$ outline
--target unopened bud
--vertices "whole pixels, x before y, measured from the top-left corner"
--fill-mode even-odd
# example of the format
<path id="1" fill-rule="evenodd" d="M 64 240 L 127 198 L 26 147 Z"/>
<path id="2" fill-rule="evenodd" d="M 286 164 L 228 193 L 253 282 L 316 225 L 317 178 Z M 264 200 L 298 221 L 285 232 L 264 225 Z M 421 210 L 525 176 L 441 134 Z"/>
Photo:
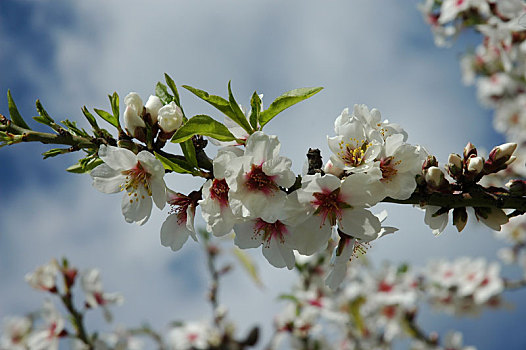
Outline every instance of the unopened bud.
<path id="1" fill-rule="evenodd" d="M 493 152 L 494 154 L 494 160 L 506 159 L 510 158 L 517 147 L 517 143 L 506 143 L 495 147 L 490 153 L 490 156 Z"/>
<path id="2" fill-rule="evenodd" d="M 124 102 L 128 107 L 132 107 L 136 111 L 138 115 L 142 114 L 143 106 L 143 102 L 139 95 L 135 92 L 131 92 L 125 97 Z"/>
<path id="3" fill-rule="evenodd" d="M 180 107 L 175 104 L 175 102 L 170 102 L 172 103 L 166 105 L 159 109 L 158 114 L 158 123 L 161 129 L 165 132 L 169 133 L 174 131 L 180 127 L 182 123 L 183 119 L 183 113 Z"/>
<path id="4" fill-rule="evenodd" d="M 473 156 L 477 156 L 477 150 L 475 146 L 470 142 L 465 146 L 463 154 L 465 160 Z"/>
<path id="5" fill-rule="evenodd" d="M 505 163 L 506 166 L 511 164 L 518 158 L 515 156 L 511 156 Z"/>
<path id="6" fill-rule="evenodd" d="M 453 154 L 453 153 L 449 155 L 447 169 L 450 175 L 455 178 L 462 174 L 463 170 L 463 163 L 462 158 L 457 154 Z"/>
<path id="7" fill-rule="evenodd" d="M 127 106 L 125 111 L 124 114 L 124 120 L 125 126 L 128 131 L 128 133 L 132 136 L 137 138 L 138 134 L 138 130 L 145 127 L 146 126 L 143 119 L 140 117 L 137 111 L 134 107 L 130 106 Z"/>
<path id="8" fill-rule="evenodd" d="M 445 180 L 444 174 L 441 169 L 435 166 L 433 166 L 429 168 L 428 167 L 425 177 L 426 182 L 433 187 L 437 188 L 441 186 L 441 185 Z"/>
<path id="9" fill-rule="evenodd" d="M 477 174 L 481 172 L 484 166 L 484 159 L 481 157 L 469 157 L 467 163 L 467 169 L 469 172 Z"/>
<path id="10" fill-rule="evenodd" d="M 431 167 L 436 167 L 438 166 L 438 162 L 435 156 L 429 155 L 425 160 L 422 166 L 422 169 L 425 170 L 430 168 Z"/>
<path id="11" fill-rule="evenodd" d="M 146 112 L 150 114 L 152 123 L 153 124 L 157 123 L 158 119 L 158 114 L 159 110 L 163 107 L 163 104 L 159 98 L 159 97 L 152 95 L 151 94 L 148 100 L 145 105 L 146 111 Z"/>
<path id="12" fill-rule="evenodd" d="M 344 174 L 344 170 L 336 166 L 329 160 L 325 165 L 323 170 L 324 170 L 325 173 L 334 175 L 335 176 L 339 177 Z"/>

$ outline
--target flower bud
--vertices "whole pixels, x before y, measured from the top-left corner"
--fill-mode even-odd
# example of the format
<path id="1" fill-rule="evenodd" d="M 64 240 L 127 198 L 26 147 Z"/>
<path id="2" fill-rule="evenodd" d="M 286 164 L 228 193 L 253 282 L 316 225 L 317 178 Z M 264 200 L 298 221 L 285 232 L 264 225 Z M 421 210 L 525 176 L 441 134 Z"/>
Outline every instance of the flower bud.
<path id="1" fill-rule="evenodd" d="M 334 175 L 335 176 L 339 177 L 344 174 L 344 170 L 338 167 L 337 167 L 329 160 L 325 165 L 323 170 L 324 170 L 325 173 Z"/>
<path id="2" fill-rule="evenodd" d="M 467 165 L 467 170 L 470 172 L 477 174 L 481 172 L 483 168 L 484 164 L 484 159 L 481 157 L 475 156 L 477 157 L 472 157 L 468 158 Z"/>
<path id="3" fill-rule="evenodd" d="M 143 104 L 142 100 L 139 95 L 135 92 L 131 92 L 125 97 L 124 101 L 125 103 L 128 107 L 132 107 L 136 111 L 138 115 L 141 115 L 142 113 L 143 108 Z"/>
<path id="4" fill-rule="evenodd" d="M 129 105 L 128 105 L 125 110 L 124 115 L 124 120 L 125 126 L 129 133 L 130 134 L 135 137 L 137 133 L 137 128 L 144 128 L 145 126 L 144 120 L 140 117 L 137 111 L 133 106 Z"/>
<path id="5" fill-rule="evenodd" d="M 441 185 L 445 180 L 444 174 L 441 169 L 435 166 L 433 166 L 426 170 L 425 179 L 427 183 L 433 187 L 437 188 L 441 186 Z"/>
<path id="6" fill-rule="evenodd" d="M 475 146 L 470 142 L 465 146 L 463 154 L 465 160 L 473 156 L 477 156 L 477 150 Z"/>
<path id="7" fill-rule="evenodd" d="M 455 178 L 462 174 L 463 170 L 463 163 L 462 158 L 457 154 L 453 154 L 453 153 L 449 155 L 447 169 L 450 175 Z"/>
<path id="8" fill-rule="evenodd" d="M 506 214 L 502 209 L 496 208 L 475 207 L 475 212 L 477 219 L 490 228 L 496 231 L 501 231 L 501 225 L 505 224 L 510 220 Z"/>
<path id="9" fill-rule="evenodd" d="M 160 127 L 164 132 L 169 133 L 174 131 L 181 126 L 183 119 L 183 113 L 180 107 L 175 104 L 175 102 L 170 102 L 172 103 L 166 105 L 159 109 L 158 114 L 158 122 Z"/>
<path id="10" fill-rule="evenodd" d="M 456 227 L 459 233 L 463 230 L 466 225 L 468 217 L 467 212 L 465 207 L 461 207 L 459 208 L 455 208 L 453 211 L 453 223 Z"/>
<path id="11" fill-rule="evenodd" d="M 495 147 L 490 154 L 494 153 L 494 160 L 506 159 L 510 158 L 517 147 L 517 143 L 506 143 Z"/>
<path id="12" fill-rule="evenodd" d="M 429 155 L 425 160 L 423 163 L 422 168 L 424 170 L 428 169 L 431 167 L 436 167 L 438 166 L 438 162 L 435 156 Z"/>
<path id="13" fill-rule="evenodd" d="M 159 110 L 163 107 L 163 103 L 161 101 L 157 96 L 151 95 L 150 96 L 148 100 L 145 105 L 146 111 L 146 112 L 150 114 L 151 118 L 152 125 L 158 122 L 158 114 Z"/>

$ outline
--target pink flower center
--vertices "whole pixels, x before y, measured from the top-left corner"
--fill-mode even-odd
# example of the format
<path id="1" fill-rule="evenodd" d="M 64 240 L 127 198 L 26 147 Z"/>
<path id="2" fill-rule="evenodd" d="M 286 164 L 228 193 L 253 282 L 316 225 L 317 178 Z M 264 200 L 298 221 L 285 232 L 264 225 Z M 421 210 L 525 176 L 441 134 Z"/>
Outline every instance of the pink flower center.
<path id="1" fill-rule="evenodd" d="M 253 164 L 251 167 L 251 171 L 245 174 L 245 185 L 249 191 L 253 191 L 262 192 L 266 195 L 270 195 L 274 192 L 279 190 L 279 186 L 274 181 L 275 176 L 269 176 L 263 172 L 261 165 L 257 165 Z"/>
<path id="2" fill-rule="evenodd" d="M 125 175 L 125 183 L 121 186 L 122 190 L 132 191 L 135 192 L 140 185 L 144 186 L 149 196 L 153 195 L 152 194 L 150 186 L 150 182 L 151 174 L 146 171 L 140 162 L 136 162 L 138 163 L 132 168 L 121 172 L 122 175 Z"/>
<path id="3" fill-rule="evenodd" d="M 396 161 L 392 161 L 395 159 L 391 156 L 386 158 L 382 158 L 380 162 L 380 168 L 382 172 L 382 177 L 381 181 L 383 182 L 387 182 L 391 181 L 392 177 L 396 175 L 398 171 L 396 168 L 401 162 L 400 160 Z"/>
<path id="4" fill-rule="evenodd" d="M 187 220 L 187 213 L 188 207 L 194 202 L 191 198 L 180 193 L 178 193 L 167 202 L 172 206 L 168 214 L 177 214 L 177 222 L 179 225 L 186 224 Z"/>
<path id="5" fill-rule="evenodd" d="M 189 333 L 188 335 L 187 333 L 187 338 L 190 343 L 195 343 L 198 338 L 198 334 L 194 333 Z"/>
<path id="6" fill-rule="evenodd" d="M 385 293 L 389 292 L 393 289 L 393 285 L 388 283 L 384 281 L 381 281 L 378 286 L 378 291 L 381 292 L 385 292 Z"/>
<path id="7" fill-rule="evenodd" d="M 285 224 L 278 220 L 273 223 L 269 223 L 265 221 L 260 218 L 258 218 L 255 223 L 254 228 L 254 238 L 259 237 L 261 238 L 267 248 L 269 247 L 272 239 L 278 239 L 280 243 L 284 243 L 284 237 L 288 232 Z"/>
<path id="8" fill-rule="evenodd" d="M 317 192 L 313 193 L 314 199 L 311 203 L 316 209 L 313 215 L 320 215 L 322 220 L 320 226 L 324 225 L 327 217 L 331 226 L 336 225 L 337 220 L 342 220 L 343 210 L 352 207 L 344 201 L 340 193 L 340 188 L 338 188 L 332 191 L 328 189 L 322 189 L 322 192 Z"/>
<path id="9" fill-rule="evenodd" d="M 456 6 L 461 6 L 463 4 L 464 0 L 457 0 L 456 2 Z"/>
<path id="10" fill-rule="evenodd" d="M 386 318 L 391 319 L 396 315 L 396 306 L 392 305 L 387 305 L 389 306 L 385 306 L 382 311 L 383 314 Z"/>
<path id="11" fill-rule="evenodd" d="M 221 209 L 228 206 L 228 194 L 229 188 L 227 184 L 225 179 L 219 180 L 214 178 L 212 186 L 210 188 L 210 195 L 212 199 L 218 201 L 220 205 Z"/>

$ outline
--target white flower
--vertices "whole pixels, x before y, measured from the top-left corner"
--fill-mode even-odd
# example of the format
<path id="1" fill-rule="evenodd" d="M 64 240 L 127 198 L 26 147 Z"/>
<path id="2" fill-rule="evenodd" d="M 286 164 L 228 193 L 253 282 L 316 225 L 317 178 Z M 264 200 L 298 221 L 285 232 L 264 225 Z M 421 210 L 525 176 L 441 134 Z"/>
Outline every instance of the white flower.
<path id="1" fill-rule="evenodd" d="M 348 237 L 341 237 L 338 247 L 336 247 L 333 253 L 331 260 L 331 270 L 328 275 L 325 281 L 326 285 L 334 291 L 341 283 L 345 277 L 347 269 L 347 265 L 354 252 L 354 247 L 356 240 L 352 238 Z M 340 251 L 338 250 L 340 247 Z"/>
<path id="2" fill-rule="evenodd" d="M 27 349 L 27 337 L 31 329 L 32 324 L 31 320 L 27 317 L 8 317 L 3 320 L 3 332 L 0 338 L 0 349 L 19 350 L 23 350 Z"/>
<path id="3" fill-rule="evenodd" d="M 65 324 L 64 320 L 51 302 L 47 300 L 44 304 L 42 311 L 42 317 L 45 322 L 45 326 L 42 328 L 33 332 L 29 335 L 27 343 L 30 350 L 58 350 L 59 346 L 59 339 L 63 334 Z"/>
<path id="4" fill-rule="evenodd" d="M 102 282 L 100 278 L 100 271 L 96 269 L 90 269 L 83 272 L 81 279 L 81 285 L 86 297 L 86 305 L 92 308 L 101 307 L 103 308 L 106 321 L 111 322 L 112 316 L 107 307 L 110 304 L 122 304 L 123 298 L 121 294 L 117 293 L 107 293 L 103 292 Z"/>
<path id="5" fill-rule="evenodd" d="M 169 331 L 167 342 L 170 350 L 195 350 L 193 349 L 203 350 L 209 348 L 208 338 L 216 335 L 217 330 L 211 328 L 208 324 L 201 322 L 188 322 L 181 326 L 176 327 Z"/>
<path id="6" fill-rule="evenodd" d="M 198 202 L 202 211 L 202 215 L 207 224 L 207 230 L 217 236 L 222 236 L 231 232 L 234 225 L 239 219 L 234 216 L 230 207 L 229 200 L 229 188 L 225 178 L 226 167 L 231 160 L 243 154 L 242 150 L 236 147 L 229 146 L 219 150 L 217 155 L 213 162 L 214 166 L 214 179 L 208 181 L 203 185 L 202 194 L 203 199 Z"/>
<path id="7" fill-rule="evenodd" d="M 279 156 L 280 144 L 277 137 L 267 135 L 262 132 L 255 132 L 247 140 L 244 155 L 230 160 L 225 159 L 217 162 L 225 169 L 225 179 L 229 187 L 229 203 L 235 216 L 245 218 L 260 218 L 270 222 L 275 216 L 275 209 L 281 207 L 287 195 L 279 187 L 289 188 L 295 183 L 295 175 L 290 169 L 292 164 L 291 160 L 283 156 Z"/>
<path id="8" fill-rule="evenodd" d="M 415 176 L 421 173 L 422 159 L 417 147 L 404 143 L 402 134 L 395 134 L 386 138 L 384 150 L 380 158 L 380 168 L 382 172 L 382 177 L 381 182 L 384 186 L 385 195 L 395 199 L 399 199 L 403 200 L 409 198 L 416 188 L 416 183 Z"/>
<path id="9" fill-rule="evenodd" d="M 194 241 L 197 241 L 194 225 L 195 210 L 197 203 L 197 199 L 192 197 L 198 192 L 193 192 L 188 196 L 168 190 L 167 189 L 168 202 L 172 207 L 170 214 L 161 227 L 161 244 L 164 246 L 169 247 L 174 251 L 180 250 L 190 235 Z"/>
<path id="10" fill-rule="evenodd" d="M 145 105 L 146 112 L 150 114 L 152 120 L 152 124 L 155 124 L 158 120 L 158 115 L 163 105 L 159 97 L 152 95 L 151 94 L 148 100 Z"/>
<path id="11" fill-rule="evenodd" d="M 138 94 L 134 92 L 130 92 L 125 98 L 124 101 L 127 106 L 124 113 L 124 120 L 125 126 L 128 131 L 130 135 L 134 136 L 137 128 L 141 128 L 145 127 L 145 123 L 142 117 L 143 107 L 144 109 L 142 100 Z"/>
<path id="12" fill-rule="evenodd" d="M 26 274 L 25 279 L 28 284 L 32 287 L 36 289 L 53 292 L 56 292 L 56 279 L 59 269 L 58 262 L 54 259 L 47 264 L 38 267 L 34 272 Z"/>
<path id="13" fill-rule="evenodd" d="M 144 224 L 150 217 L 152 206 L 152 198 L 158 208 L 163 209 L 166 202 L 166 186 L 163 178 L 165 173 L 162 163 L 149 152 L 143 151 L 136 155 L 127 149 L 110 146 L 101 145 L 98 153 L 98 155 L 105 162 L 91 171 L 94 187 L 104 193 L 116 193 L 122 191 L 126 191 L 122 201 L 122 212 L 127 222 L 136 222 L 140 225 Z"/>
<path id="14" fill-rule="evenodd" d="M 353 172 L 367 172 L 373 165 L 374 159 L 378 156 L 381 151 L 381 145 L 383 142 L 380 133 L 372 133 L 370 137 L 370 127 L 360 120 L 355 117 L 351 117 L 345 122 L 345 118 L 340 116 L 341 118 L 335 122 L 335 130 L 338 136 L 332 137 L 328 137 L 328 144 L 333 154 L 330 159 L 334 166 Z"/>
<path id="15" fill-rule="evenodd" d="M 180 107 L 178 106 L 172 101 L 171 103 L 166 105 L 159 109 L 158 114 L 158 121 L 159 125 L 163 131 L 169 133 L 174 131 L 180 127 L 183 121 L 183 113 Z"/>
<path id="16" fill-rule="evenodd" d="M 286 267 L 291 270 L 294 267 L 295 261 L 293 250 L 297 248 L 293 243 L 291 231 L 295 225 L 306 217 L 302 206 L 299 205 L 294 192 L 283 201 L 279 207 L 273 207 L 273 217 L 260 218 L 260 217 L 253 219 L 234 225 L 235 238 L 234 242 L 240 249 L 256 248 L 262 245 L 263 256 L 274 266 L 279 268 Z"/>
<path id="17" fill-rule="evenodd" d="M 368 138 L 378 138 L 377 133 L 380 134 L 382 139 L 385 140 L 390 136 L 395 135 L 402 135 L 404 143 L 407 139 L 408 135 L 405 131 L 399 124 L 391 123 L 387 120 L 382 121 L 380 111 L 375 108 L 369 110 L 366 104 L 355 104 L 352 115 L 356 118 L 360 120 L 363 124 L 368 126 Z"/>

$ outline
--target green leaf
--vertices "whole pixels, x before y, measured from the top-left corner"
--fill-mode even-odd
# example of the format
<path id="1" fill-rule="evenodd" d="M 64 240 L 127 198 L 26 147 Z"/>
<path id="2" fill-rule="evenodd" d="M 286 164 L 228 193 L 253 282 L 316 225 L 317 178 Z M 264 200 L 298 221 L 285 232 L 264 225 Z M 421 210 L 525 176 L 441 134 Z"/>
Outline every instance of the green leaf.
<path id="1" fill-rule="evenodd" d="M 103 119 L 109 123 L 117 128 L 119 128 L 120 127 L 118 118 L 115 118 L 115 116 L 105 111 L 100 109 L 94 108 L 94 111 Z"/>
<path id="2" fill-rule="evenodd" d="M 11 94 L 10 90 L 9 89 L 7 93 L 8 101 L 8 108 L 10 116 L 11 121 L 16 125 L 18 126 L 26 129 L 30 129 L 30 128 L 24 120 L 20 114 L 14 101 Z"/>
<path id="3" fill-rule="evenodd" d="M 163 104 L 168 104 L 174 100 L 173 95 L 169 94 L 167 86 L 163 84 L 160 82 L 158 82 L 155 89 L 156 96 L 160 99 Z"/>
<path id="4" fill-rule="evenodd" d="M 255 91 L 252 96 L 251 101 L 251 112 L 249 120 L 252 127 L 255 131 L 258 127 L 258 121 L 260 117 L 261 109 L 261 100 L 259 96 L 256 91 Z"/>
<path id="5" fill-rule="evenodd" d="M 79 129 L 76 124 L 76 122 L 65 119 L 67 120 L 62 121 L 62 124 L 68 128 L 70 132 L 77 136 L 88 137 L 89 139 L 90 135 L 83 129 Z"/>
<path id="6" fill-rule="evenodd" d="M 196 168 L 199 168 L 196 155 L 195 148 L 191 139 L 189 139 L 185 141 L 180 143 L 179 144 L 182 150 L 183 154 L 189 163 L 190 164 Z"/>
<path id="7" fill-rule="evenodd" d="M 71 166 L 66 169 L 67 172 L 73 173 L 82 174 L 90 171 L 101 164 L 103 164 L 103 161 L 99 158 L 94 158 L 96 159 L 91 159 L 87 162 L 82 162 L 86 160 L 87 159 L 81 159 L 78 163 Z"/>
<path id="8" fill-rule="evenodd" d="M 178 173 L 188 173 L 192 174 L 196 171 L 194 171 L 194 167 L 189 164 L 188 163 L 178 159 L 170 159 L 163 156 L 156 152 L 155 153 L 156 158 L 160 160 L 163 165 L 165 169 L 171 170 Z"/>
<path id="9" fill-rule="evenodd" d="M 256 284 L 258 286 L 263 288 L 263 284 L 259 277 L 256 266 L 250 257 L 242 250 L 234 246 L 233 251 L 234 255 L 236 256 L 239 261 L 246 271 Z"/>
<path id="10" fill-rule="evenodd" d="M 173 94 L 173 99 L 176 104 L 180 107 L 181 107 L 180 103 L 180 99 L 178 91 L 176 85 L 174 81 L 169 75 L 165 73 L 164 76 L 165 76 L 165 80 L 168 86 L 171 90 Z"/>
<path id="11" fill-rule="evenodd" d="M 292 90 L 283 94 L 274 100 L 269 107 L 269 108 L 261 112 L 259 123 L 262 128 L 266 124 L 279 113 L 295 104 L 304 100 L 314 95 L 323 89 L 322 87 L 317 87 L 315 88 L 301 88 Z"/>
<path id="12" fill-rule="evenodd" d="M 192 136 L 197 135 L 209 136 L 220 141 L 231 141 L 236 139 L 231 133 L 226 126 L 218 122 L 209 116 L 205 115 L 196 115 L 188 120 L 184 125 L 179 128 L 173 136 L 171 142 L 178 143 L 185 141 L 191 138 Z"/>
<path id="13" fill-rule="evenodd" d="M 82 112 L 94 130 L 96 131 L 100 130 L 100 129 L 97 123 L 96 119 L 89 111 L 84 105 L 81 109 L 82 111 Z"/>
<path id="14" fill-rule="evenodd" d="M 117 122 L 118 127 L 120 127 L 119 115 L 120 115 L 119 101 L 119 97 L 117 93 L 115 91 L 112 95 L 108 95 L 113 114 L 114 120 L 118 121 Z"/>
<path id="15" fill-rule="evenodd" d="M 230 106 L 232 110 L 234 113 L 233 121 L 234 121 L 250 134 L 252 134 L 253 130 L 246 118 L 246 117 L 240 108 L 233 95 L 231 89 L 231 82 L 228 83 L 229 100 Z"/>
<path id="16" fill-rule="evenodd" d="M 55 148 L 57 149 L 51 149 L 47 151 L 42 153 L 43 157 L 43 159 L 47 159 L 48 158 L 57 156 L 61 154 L 69 153 L 70 152 L 69 148 L 67 149 Z"/>
<path id="17" fill-rule="evenodd" d="M 36 103 L 36 108 L 39 115 L 39 116 L 45 120 L 44 124 L 50 125 L 55 123 L 56 122 L 52 119 L 44 108 L 40 101 L 37 98 Z M 37 119 L 35 118 L 34 118 L 35 120 Z"/>
<path id="18" fill-rule="evenodd" d="M 209 94 L 205 91 L 201 90 L 185 85 L 181 86 L 191 92 L 198 97 L 207 102 L 219 110 L 230 118 L 234 120 L 235 118 L 235 114 L 232 110 L 229 103 L 230 102 L 219 96 Z"/>

